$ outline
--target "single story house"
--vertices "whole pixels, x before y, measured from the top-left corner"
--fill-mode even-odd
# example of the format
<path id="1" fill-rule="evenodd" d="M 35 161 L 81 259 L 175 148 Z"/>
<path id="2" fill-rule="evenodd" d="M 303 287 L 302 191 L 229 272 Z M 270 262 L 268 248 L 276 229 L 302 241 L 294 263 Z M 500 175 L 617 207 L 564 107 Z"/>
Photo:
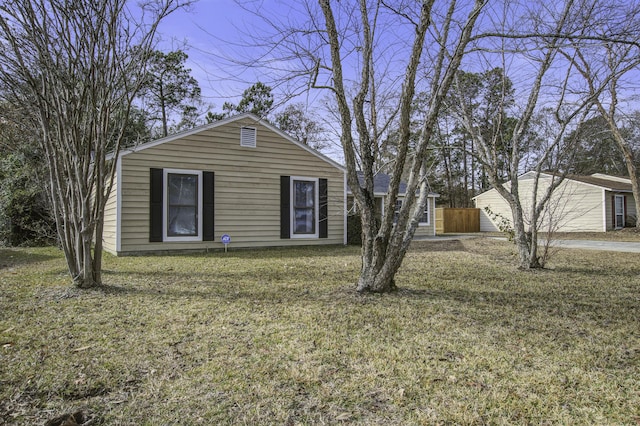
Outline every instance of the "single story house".
<path id="1" fill-rule="evenodd" d="M 552 226 L 552 232 L 602 232 L 622 228 L 636 220 L 637 216 L 630 179 L 597 173 L 585 176 L 568 175 L 554 192 L 543 214 L 543 231 Z M 481 209 L 480 230 L 489 232 L 498 231 L 498 215 L 511 221 L 512 213 L 507 201 L 500 196 L 497 189 L 493 188 L 473 198 L 476 207 Z M 520 198 L 526 213 L 531 204 L 535 172 L 527 172 L 518 178 Z M 543 173 L 540 177 L 538 193 L 540 197 L 548 187 L 555 176 Z M 509 189 L 510 181 L 503 185 Z"/>
<path id="2" fill-rule="evenodd" d="M 424 214 L 421 219 L 418 227 L 415 232 L 414 237 L 418 237 L 435 236 L 435 200 L 439 195 L 435 193 L 429 193 L 427 197 L 427 201 Z M 385 202 L 389 188 L 391 176 L 381 172 L 374 174 L 374 194 L 377 212 L 381 217 L 384 212 Z M 406 191 L 406 183 L 401 181 L 399 189 L 399 198 L 396 202 L 396 208 L 395 213 L 398 212 L 402 204 L 402 199 Z M 347 205 L 350 214 L 355 214 L 355 208 L 353 196 L 351 190 L 347 188 Z M 358 176 L 361 186 L 364 182 L 362 172 L 358 172 Z"/>
<path id="3" fill-rule="evenodd" d="M 252 114 L 241 114 L 124 150 L 113 160 L 118 162 L 111 194 L 106 207 L 103 238 L 105 251 L 118 255 L 185 250 L 204 250 L 224 247 L 222 236 L 230 237 L 229 247 L 250 247 L 346 244 L 346 175 L 343 166 L 290 137 L 264 120 Z"/>

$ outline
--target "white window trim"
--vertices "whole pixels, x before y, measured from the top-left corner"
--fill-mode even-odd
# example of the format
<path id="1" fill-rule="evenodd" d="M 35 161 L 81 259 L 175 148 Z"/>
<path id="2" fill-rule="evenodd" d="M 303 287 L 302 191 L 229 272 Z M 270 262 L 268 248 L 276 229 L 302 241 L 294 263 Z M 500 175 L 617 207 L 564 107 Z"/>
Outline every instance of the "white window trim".
<path id="1" fill-rule="evenodd" d="M 202 241 L 202 195 L 203 191 L 202 184 L 203 182 L 201 170 L 169 169 L 163 169 L 163 241 L 168 242 L 187 242 Z M 168 174 L 179 174 L 198 175 L 198 209 L 197 213 L 198 219 L 198 235 L 194 236 L 168 236 L 167 222 L 169 201 L 168 196 Z"/>
<path id="2" fill-rule="evenodd" d="M 319 178 L 315 178 L 295 176 L 290 176 L 290 183 L 290 239 L 319 239 Z M 314 182 L 315 186 L 314 197 L 314 204 L 315 234 L 296 234 L 294 225 L 295 223 L 294 198 L 294 187 L 293 185 L 294 181 L 305 181 Z"/>
<path id="3" fill-rule="evenodd" d="M 424 212 L 427 212 L 427 221 L 425 222 L 420 221 L 418 224 L 419 228 L 421 225 L 422 227 L 429 226 L 431 225 L 430 221 L 431 213 L 430 215 L 431 210 L 430 197 L 428 197 L 426 201 L 425 208 Z M 398 197 L 397 201 L 401 202 L 400 209 L 404 203 L 404 197 Z M 383 211 L 384 209 L 384 202 L 383 204 Z M 395 214 L 395 209 L 394 211 L 394 216 Z"/>

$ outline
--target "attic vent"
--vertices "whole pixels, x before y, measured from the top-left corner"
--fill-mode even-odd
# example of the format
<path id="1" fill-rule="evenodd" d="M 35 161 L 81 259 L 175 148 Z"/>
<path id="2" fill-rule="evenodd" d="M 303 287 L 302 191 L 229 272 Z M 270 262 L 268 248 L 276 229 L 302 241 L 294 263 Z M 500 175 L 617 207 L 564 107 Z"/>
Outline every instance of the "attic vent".
<path id="1" fill-rule="evenodd" d="M 256 128 L 242 127 L 241 129 L 240 142 L 241 147 L 249 147 L 256 148 Z"/>

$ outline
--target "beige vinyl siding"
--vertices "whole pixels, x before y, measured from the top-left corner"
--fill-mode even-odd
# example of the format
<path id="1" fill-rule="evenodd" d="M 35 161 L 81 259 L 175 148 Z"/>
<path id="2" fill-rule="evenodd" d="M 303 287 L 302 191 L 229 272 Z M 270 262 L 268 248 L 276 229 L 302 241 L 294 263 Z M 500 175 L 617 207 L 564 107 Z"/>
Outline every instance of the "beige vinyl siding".
<path id="1" fill-rule="evenodd" d="M 499 231 L 498 224 L 499 219 L 493 217 L 484 209 L 488 207 L 493 214 L 498 214 L 510 220 L 511 223 L 512 214 L 509 205 L 495 189 L 492 189 L 474 198 L 476 207 L 480 209 L 480 232 L 494 232 Z"/>
<path id="2" fill-rule="evenodd" d="M 121 248 L 123 253 L 140 251 L 221 248 L 220 238 L 224 233 L 231 236 L 231 247 L 251 247 L 323 244 L 343 244 L 344 226 L 344 172 L 251 119 L 230 122 L 230 123 L 122 156 L 122 211 Z M 171 242 L 149 243 L 149 181 L 151 168 L 162 168 L 211 171 L 215 173 L 214 227 L 215 231 L 214 241 L 200 242 Z M 328 179 L 328 239 L 280 239 L 280 179 L 283 175 Z M 240 130 L 242 126 L 257 127 L 257 148 L 240 147 Z"/>
<path id="3" fill-rule="evenodd" d="M 569 180 L 565 180 L 556 190 L 543 213 L 543 220 L 540 230 L 545 231 L 549 229 L 549 223 L 553 232 L 603 232 L 603 210 L 602 206 L 603 192 L 601 188 Z M 488 232 L 498 231 L 498 220 L 491 217 L 484 209 L 488 206 L 493 213 L 498 213 L 512 222 L 512 214 L 508 203 L 500 196 L 496 190 L 492 189 L 480 195 L 475 198 L 476 207 L 481 208 L 480 225 L 481 231 Z M 525 221 L 527 221 L 532 201 L 533 185 L 533 179 L 521 179 L 519 183 L 520 198 L 525 214 Z M 538 199 L 542 196 L 550 181 L 541 178 L 539 185 Z"/>
<path id="4" fill-rule="evenodd" d="M 117 229 L 117 187 L 118 183 L 117 176 L 114 176 L 114 184 L 112 188 L 110 196 L 105 206 L 103 232 L 103 247 L 108 253 L 116 254 L 117 249 L 116 247 L 117 235 L 116 237 Z"/>
<path id="5" fill-rule="evenodd" d="M 557 232 L 601 232 L 606 230 L 603 227 L 604 222 L 602 205 L 603 195 L 603 189 L 601 188 L 569 180 L 565 180 L 555 192 L 549 204 L 553 211 L 551 215 L 556 218 L 558 228 Z"/>

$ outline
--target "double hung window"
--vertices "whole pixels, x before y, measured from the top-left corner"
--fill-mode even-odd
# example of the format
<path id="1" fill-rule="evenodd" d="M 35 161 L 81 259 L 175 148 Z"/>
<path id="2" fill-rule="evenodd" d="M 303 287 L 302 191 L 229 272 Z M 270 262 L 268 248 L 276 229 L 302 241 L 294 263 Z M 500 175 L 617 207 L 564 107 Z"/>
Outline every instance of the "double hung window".
<path id="1" fill-rule="evenodd" d="M 291 179 L 291 222 L 292 237 L 318 237 L 318 179 L 293 177 Z"/>
<path id="2" fill-rule="evenodd" d="M 164 174 L 166 183 L 164 187 L 166 201 L 163 228 L 165 241 L 194 241 L 202 239 L 202 171 L 192 171 L 165 169 Z"/>
<path id="3" fill-rule="evenodd" d="M 616 229 L 623 228 L 625 225 L 625 214 L 624 212 L 625 208 L 624 203 L 625 205 L 624 195 L 614 195 L 614 220 Z"/>
<path id="4" fill-rule="evenodd" d="M 419 225 L 428 225 L 430 224 L 429 205 L 430 201 L 428 198 L 427 200 L 423 214 L 420 220 Z"/>
<path id="5" fill-rule="evenodd" d="M 324 178 L 319 178 L 292 176 L 280 176 L 280 238 L 285 239 L 297 238 L 301 239 L 328 238 L 329 233 L 328 222 L 329 203 L 328 196 L 328 180 Z"/>
<path id="6" fill-rule="evenodd" d="M 429 205 L 429 198 L 427 200 L 423 214 L 419 222 L 419 226 L 425 226 L 430 224 Z M 403 199 L 397 199 L 394 212 L 394 218 L 393 222 L 396 223 L 399 216 L 399 212 L 401 208 L 403 203 Z"/>

